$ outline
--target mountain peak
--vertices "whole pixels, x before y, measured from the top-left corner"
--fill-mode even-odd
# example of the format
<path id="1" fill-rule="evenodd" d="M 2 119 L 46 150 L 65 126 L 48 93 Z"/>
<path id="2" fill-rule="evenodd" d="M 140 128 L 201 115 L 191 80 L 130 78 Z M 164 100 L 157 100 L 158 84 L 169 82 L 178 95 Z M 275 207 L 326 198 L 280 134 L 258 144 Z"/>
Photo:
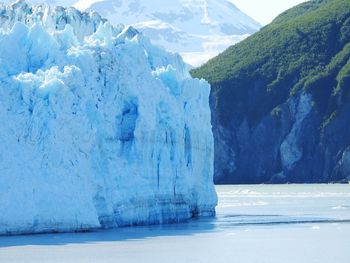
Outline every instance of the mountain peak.
<path id="1" fill-rule="evenodd" d="M 261 28 L 260 24 L 242 12 L 232 3 L 228 0 L 174 0 L 170 1 L 158 0 L 27 0 L 31 3 L 46 3 L 50 5 L 73 6 L 81 11 L 96 11 L 115 25 L 121 23 L 127 25 L 132 25 L 145 35 L 150 38 L 153 44 L 160 46 L 172 52 L 180 53 L 188 64 L 195 66 L 202 64 L 225 49 L 229 46 L 240 41 Z"/>
<path id="2" fill-rule="evenodd" d="M 259 30 L 260 24 L 242 12 L 233 4 L 227 0 L 174 0 L 165 4 L 163 0 L 93 0 L 89 1 L 80 1 L 74 5 L 81 10 L 95 10 L 109 19 L 112 23 L 116 23 L 120 22 L 133 25 L 150 38 L 153 43 L 157 45 L 162 46 L 171 51 L 181 53 L 187 62 L 193 65 L 201 64 L 211 57 L 223 50 L 228 46 L 237 42 L 249 35 Z"/>

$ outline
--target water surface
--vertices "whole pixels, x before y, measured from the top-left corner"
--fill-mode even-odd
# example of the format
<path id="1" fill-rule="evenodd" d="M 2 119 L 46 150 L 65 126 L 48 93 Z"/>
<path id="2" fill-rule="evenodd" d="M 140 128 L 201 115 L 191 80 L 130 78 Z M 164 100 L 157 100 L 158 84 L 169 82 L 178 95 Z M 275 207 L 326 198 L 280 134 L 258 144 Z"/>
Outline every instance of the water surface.
<path id="1" fill-rule="evenodd" d="M 7 237 L 0 237 L 0 262 L 108 262 L 163 262 L 167 263 L 178 262 L 197 262 L 282 263 L 350 263 L 350 185 L 264 185 L 248 186 L 217 186 L 219 204 L 217 208 L 217 217 L 213 219 L 192 220 L 188 223 L 172 225 L 128 228 L 90 233 L 35 235 Z"/>

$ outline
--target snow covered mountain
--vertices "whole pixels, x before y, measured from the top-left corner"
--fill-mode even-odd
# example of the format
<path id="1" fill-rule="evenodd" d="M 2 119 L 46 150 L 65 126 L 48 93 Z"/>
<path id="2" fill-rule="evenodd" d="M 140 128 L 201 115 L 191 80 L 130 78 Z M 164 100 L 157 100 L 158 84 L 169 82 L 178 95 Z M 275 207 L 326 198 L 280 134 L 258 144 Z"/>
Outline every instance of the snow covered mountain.
<path id="1" fill-rule="evenodd" d="M 82 11 L 86 11 L 95 10 L 104 17 L 108 18 L 111 23 L 115 24 L 122 23 L 128 25 L 132 25 L 151 39 L 152 43 L 165 48 L 171 51 L 180 53 L 187 63 L 196 66 L 205 62 L 229 46 L 243 39 L 249 35 L 257 31 L 261 25 L 242 12 L 228 0 L 174 0 L 170 1 L 158 0 L 49 0 L 32 0 L 32 2 L 45 2 L 51 4 L 58 4 L 66 6 L 73 5 Z"/>
<path id="2" fill-rule="evenodd" d="M 22 1 L 9 5 L 0 5 L 0 118 L 2 122 L 0 129 L 0 234 L 32 233 L 58 231 L 76 231 L 89 229 L 182 221 L 194 216 L 214 215 L 217 200 L 213 184 L 213 140 L 208 99 L 210 88 L 206 81 L 191 78 L 185 65 L 179 55 L 168 53 L 150 44 L 148 40 L 131 27 L 120 26 L 114 27 L 96 13 L 82 13 L 73 8 L 30 6 Z"/>
<path id="3" fill-rule="evenodd" d="M 192 65 L 199 65 L 206 61 L 234 43 L 257 31 L 262 26 L 243 13 L 227 0 L 174 0 L 170 1 L 158 0 L 81 0 L 74 5 L 81 10 L 95 10 L 112 22 L 117 23 L 121 21 L 125 24 L 131 24 L 150 38 L 153 43 L 164 47 L 171 51 L 179 52 L 184 57 L 185 61 Z"/>

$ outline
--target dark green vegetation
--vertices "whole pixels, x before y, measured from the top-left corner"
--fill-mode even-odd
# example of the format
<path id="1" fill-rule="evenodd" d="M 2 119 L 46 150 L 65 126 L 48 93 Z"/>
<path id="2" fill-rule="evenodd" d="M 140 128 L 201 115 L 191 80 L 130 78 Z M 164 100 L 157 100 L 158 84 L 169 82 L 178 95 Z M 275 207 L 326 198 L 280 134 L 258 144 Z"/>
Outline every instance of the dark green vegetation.
<path id="1" fill-rule="evenodd" d="M 350 0 L 314 0 L 300 5 L 281 14 L 269 25 L 263 28 L 257 33 L 238 44 L 229 48 L 224 52 L 201 67 L 192 71 L 193 76 L 207 79 L 212 85 L 211 101 L 216 149 L 215 175 L 217 182 L 252 183 L 271 182 L 322 182 L 337 181 L 347 178 L 350 174 L 350 150 L 346 150 L 350 143 Z M 349 158 L 349 169 L 345 168 Z"/>

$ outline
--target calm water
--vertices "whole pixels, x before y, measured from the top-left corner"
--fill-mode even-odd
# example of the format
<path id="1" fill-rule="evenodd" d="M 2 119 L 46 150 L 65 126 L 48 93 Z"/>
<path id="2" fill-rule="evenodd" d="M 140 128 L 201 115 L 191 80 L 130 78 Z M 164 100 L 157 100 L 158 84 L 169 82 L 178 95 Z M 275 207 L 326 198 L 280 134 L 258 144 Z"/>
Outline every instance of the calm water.
<path id="1" fill-rule="evenodd" d="M 139 262 L 163 262 L 168 263 L 177 262 L 192 263 L 201 262 L 276 263 L 350 263 L 350 185 L 261 185 L 259 186 L 221 186 L 217 187 L 219 202 L 216 219 L 193 220 L 185 224 L 130 228 L 92 233 L 43 235 L 10 237 L 0 237 L 0 262 Z"/>

